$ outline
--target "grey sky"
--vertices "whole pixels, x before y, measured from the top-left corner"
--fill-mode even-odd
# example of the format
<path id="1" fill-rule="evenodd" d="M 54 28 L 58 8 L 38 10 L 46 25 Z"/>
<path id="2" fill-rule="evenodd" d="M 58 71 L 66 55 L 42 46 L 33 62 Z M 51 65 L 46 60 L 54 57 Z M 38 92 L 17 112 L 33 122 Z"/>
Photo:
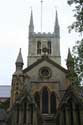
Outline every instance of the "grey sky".
<path id="1" fill-rule="evenodd" d="M 9 84 L 11 84 L 12 73 L 13 74 L 15 70 L 15 63 L 19 50 L 19 48 L 22 48 L 22 53 L 24 61 L 24 67 L 26 67 L 27 63 L 28 44 L 28 27 L 30 18 L 30 14 L 31 8 L 30 10 L 31 6 L 33 11 L 34 24 L 35 28 L 35 32 L 40 32 L 40 27 L 41 7 L 40 0 L 4 0 L 0 1 L 0 85 Z M 62 65 L 65 66 L 65 60 L 67 56 L 67 51 L 69 47 L 72 48 L 72 47 L 75 43 L 75 41 L 78 37 L 73 31 L 70 35 L 68 32 L 68 25 L 70 25 L 74 19 L 73 16 L 72 12 L 72 8 L 67 5 L 67 0 L 44 0 L 43 5 L 43 27 L 42 25 L 43 32 L 53 32 L 54 28 L 55 14 L 55 8 L 57 9 L 58 13 L 59 22 L 61 34 L 61 41 L 60 39 L 61 45 L 61 51 L 62 61 Z"/>

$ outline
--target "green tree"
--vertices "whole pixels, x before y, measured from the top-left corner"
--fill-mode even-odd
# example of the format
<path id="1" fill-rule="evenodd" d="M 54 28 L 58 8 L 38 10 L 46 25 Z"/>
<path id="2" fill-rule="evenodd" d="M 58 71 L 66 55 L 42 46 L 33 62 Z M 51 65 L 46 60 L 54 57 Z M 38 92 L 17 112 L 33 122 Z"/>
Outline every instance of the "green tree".
<path id="1" fill-rule="evenodd" d="M 76 72 L 78 77 L 79 83 L 82 83 L 83 85 L 82 80 L 83 82 L 83 40 L 82 36 L 83 30 L 83 0 L 67 0 L 68 3 L 71 7 L 73 4 L 73 8 L 75 9 L 73 9 L 75 20 L 71 25 L 70 27 L 69 25 L 69 32 L 74 29 L 76 33 L 77 32 L 80 33 L 80 37 L 79 40 L 77 40 L 76 44 L 73 48 L 73 52 L 74 62 L 75 66 L 74 64 L 75 69 L 75 73 Z"/>
<path id="2" fill-rule="evenodd" d="M 73 53 L 74 59 L 74 63 L 75 73 L 76 71 L 78 78 L 80 84 L 80 81 L 82 85 L 83 83 L 82 84 L 83 78 L 83 38 L 81 41 L 77 41 L 76 45 L 73 47 Z"/>
<path id="3" fill-rule="evenodd" d="M 69 28 L 71 29 L 69 30 L 74 29 L 75 29 L 76 32 L 78 32 L 82 33 L 83 31 L 83 0 L 68 0 L 68 4 L 71 6 L 72 5 L 74 5 L 74 10 L 73 8 L 75 20 Z"/>
<path id="4" fill-rule="evenodd" d="M 9 108 L 10 100 L 8 98 L 6 101 L 2 102 L 0 102 L 0 108 L 2 108 L 6 110 Z"/>

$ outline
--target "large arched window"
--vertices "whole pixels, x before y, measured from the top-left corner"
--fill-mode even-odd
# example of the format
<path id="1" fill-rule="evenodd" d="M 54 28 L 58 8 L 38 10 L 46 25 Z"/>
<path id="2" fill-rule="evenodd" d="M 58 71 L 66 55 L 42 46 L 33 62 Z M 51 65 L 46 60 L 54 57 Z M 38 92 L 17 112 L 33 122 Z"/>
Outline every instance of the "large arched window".
<path id="1" fill-rule="evenodd" d="M 37 54 L 41 54 L 41 42 L 39 40 L 37 43 Z"/>
<path id="2" fill-rule="evenodd" d="M 56 97 L 54 92 L 52 92 L 50 98 L 50 107 L 51 113 L 55 114 L 56 112 Z"/>
<path id="3" fill-rule="evenodd" d="M 43 88 L 42 93 L 42 113 L 48 113 L 48 92 L 47 88 Z"/>
<path id="4" fill-rule="evenodd" d="M 37 91 L 34 95 L 35 100 L 40 110 L 40 96 L 38 92 Z"/>
<path id="5" fill-rule="evenodd" d="M 51 54 L 51 41 L 48 41 L 48 54 Z"/>

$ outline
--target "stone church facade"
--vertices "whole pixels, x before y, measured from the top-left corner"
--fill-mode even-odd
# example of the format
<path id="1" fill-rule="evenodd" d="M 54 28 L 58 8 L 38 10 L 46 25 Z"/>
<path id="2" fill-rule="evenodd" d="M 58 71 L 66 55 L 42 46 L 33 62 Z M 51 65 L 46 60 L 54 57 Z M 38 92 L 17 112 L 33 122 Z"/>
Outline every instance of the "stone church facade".
<path id="1" fill-rule="evenodd" d="M 60 29 L 58 19 L 58 15 L 56 11 L 56 13 L 54 29 L 54 33 L 35 33 L 34 31 L 33 14 L 31 10 L 31 14 L 29 28 L 29 43 L 27 63 L 27 67 L 23 70 L 23 64 L 24 64 L 22 56 L 21 49 L 20 49 L 15 65 L 16 63 L 16 70 L 12 77 L 11 93 L 10 104 L 8 120 L 8 125 L 81 125 L 82 121 L 79 117 L 79 115 L 76 115 L 75 120 L 73 120 L 73 124 L 68 122 L 69 118 L 64 116 L 67 114 L 63 115 L 62 116 L 63 110 L 61 107 L 63 107 L 64 103 L 63 99 L 64 100 L 66 100 L 66 94 L 69 89 L 71 85 L 71 83 L 67 76 L 68 76 L 68 71 L 73 71 L 73 60 L 69 49 L 68 53 L 67 64 L 68 70 L 62 67 L 61 65 L 60 44 Z M 80 100 L 79 102 L 78 99 L 74 102 L 80 106 Z M 77 121 L 79 122 L 76 122 L 76 117 L 78 118 Z M 79 114 L 80 113 L 80 109 L 78 109 Z M 73 115 L 70 119 L 71 121 L 72 119 Z M 72 98 L 72 96 L 67 96 Z M 70 98 L 67 98 L 67 102 L 68 100 Z M 65 118 L 67 119 L 66 121 L 65 123 Z M 59 117 L 60 115 L 61 113 L 61 117 Z M 63 122 L 61 121 L 64 120 Z"/>

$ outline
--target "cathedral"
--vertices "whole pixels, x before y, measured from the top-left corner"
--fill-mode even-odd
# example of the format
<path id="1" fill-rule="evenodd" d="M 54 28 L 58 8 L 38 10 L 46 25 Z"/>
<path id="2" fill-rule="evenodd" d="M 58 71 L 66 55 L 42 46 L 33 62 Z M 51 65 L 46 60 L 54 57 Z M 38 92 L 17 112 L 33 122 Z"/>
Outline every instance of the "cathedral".
<path id="1" fill-rule="evenodd" d="M 63 68 L 61 65 L 60 43 L 60 28 L 58 18 L 58 14 L 56 10 L 56 15 L 55 20 L 54 29 L 53 33 L 41 33 L 43 32 L 35 33 L 34 31 L 34 27 L 33 12 L 31 11 L 30 21 L 29 28 L 29 43 L 27 61 L 27 66 L 24 70 L 23 68 L 23 64 L 24 64 L 21 50 L 20 48 L 19 52 L 15 65 L 16 65 L 16 69 L 12 76 L 11 93 L 10 101 L 10 105 L 8 110 L 7 125 L 82 125 L 83 123 L 83 106 L 81 102 L 81 98 L 80 94 L 80 90 L 76 88 L 72 85 L 75 81 L 76 79 L 76 75 L 74 71 L 74 62 L 69 48 L 68 53 L 66 64 L 67 64 L 67 69 Z"/>

